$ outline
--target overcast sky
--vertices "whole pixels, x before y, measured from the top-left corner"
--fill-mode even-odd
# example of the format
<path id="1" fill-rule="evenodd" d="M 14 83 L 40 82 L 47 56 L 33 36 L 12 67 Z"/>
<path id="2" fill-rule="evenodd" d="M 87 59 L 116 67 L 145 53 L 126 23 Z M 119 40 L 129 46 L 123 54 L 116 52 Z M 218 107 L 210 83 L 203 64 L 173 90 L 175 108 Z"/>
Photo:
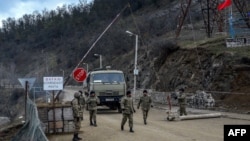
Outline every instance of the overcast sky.
<path id="1" fill-rule="evenodd" d="M 2 27 L 2 20 L 5 20 L 10 17 L 13 18 L 17 19 L 16 20 L 23 16 L 25 14 L 31 14 L 35 11 L 37 10 L 40 13 L 46 8 L 48 11 L 54 9 L 55 9 L 59 6 L 61 6 L 64 4 L 68 5 L 71 4 L 75 5 L 79 4 L 79 0 L 0 0 L 0 27 Z M 91 1 L 93 0 L 89 0 L 87 1 Z M 80 0 L 83 1 L 85 0 Z"/>

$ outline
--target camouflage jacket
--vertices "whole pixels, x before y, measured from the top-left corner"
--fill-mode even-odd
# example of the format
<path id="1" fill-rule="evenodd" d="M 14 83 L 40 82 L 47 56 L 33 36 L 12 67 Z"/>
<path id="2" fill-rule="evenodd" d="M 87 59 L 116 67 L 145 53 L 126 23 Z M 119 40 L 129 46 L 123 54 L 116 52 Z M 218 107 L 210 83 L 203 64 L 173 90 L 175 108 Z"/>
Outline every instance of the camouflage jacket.
<path id="1" fill-rule="evenodd" d="M 88 110 L 97 110 L 97 106 L 100 102 L 99 98 L 95 96 L 96 97 L 92 97 L 90 96 L 87 100 L 87 102 L 86 102 L 88 105 Z"/>
<path id="2" fill-rule="evenodd" d="M 85 97 L 82 95 L 80 95 L 79 102 L 82 110 L 83 109 L 84 109 L 86 101 L 85 102 Z"/>
<path id="3" fill-rule="evenodd" d="M 76 118 L 81 116 L 81 106 L 80 106 L 77 98 L 74 98 L 71 102 L 73 114 L 73 118 L 74 116 Z"/>
<path id="4" fill-rule="evenodd" d="M 133 99 L 130 97 L 126 97 L 126 96 L 122 98 L 121 103 L 121 109 L 122 109 L 124 114 L 133 114 L 133 113 L 135 110 L 133 104 Z"/>
<path id="5" fill-rule="evenodd" d="M 151 106 L 152 101 L 150 96 L 144 96 L 140 97 L 140 99 L 137 106 L 138 110 L 141 104 L 141 109 L 144 110 L 149 110 Z"/>
<path id="6" fill-rule="evenodd" d="M 184 93 L 180 93 L 178 97 L 178 103 L 181 105 L 186 105 L 186 95 Z"/>

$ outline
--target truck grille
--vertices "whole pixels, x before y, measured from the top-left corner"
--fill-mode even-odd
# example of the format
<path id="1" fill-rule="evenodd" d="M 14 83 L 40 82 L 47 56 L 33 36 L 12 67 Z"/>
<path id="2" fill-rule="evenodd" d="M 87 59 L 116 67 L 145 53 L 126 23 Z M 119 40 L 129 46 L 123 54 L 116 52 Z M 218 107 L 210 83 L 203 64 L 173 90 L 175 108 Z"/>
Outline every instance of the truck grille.
<path id="1" fill-rule="evenodd" d="M 115 96 L 119 95 L 119 91 L 108 91 L 104 92 L 99 92 L 99 96 Z"/>

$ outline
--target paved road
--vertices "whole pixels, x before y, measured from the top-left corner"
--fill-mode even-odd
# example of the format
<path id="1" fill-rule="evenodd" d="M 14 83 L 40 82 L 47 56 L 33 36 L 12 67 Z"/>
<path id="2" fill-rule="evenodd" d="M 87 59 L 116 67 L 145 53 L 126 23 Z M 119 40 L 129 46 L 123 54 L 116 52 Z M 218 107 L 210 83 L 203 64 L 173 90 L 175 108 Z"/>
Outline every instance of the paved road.
<path id="1" fill-rule="evenodd" d="M 236 117 L 233 118 L 223 117 L 216 118 L 200 119 L 193 120 L 173 121 L 166 121 L 166 114 L 163 106 L 162 108 L 153 108 L 149 114 L 148 125 L 144 125 L 143 123 L 141 110 L 137 110 L 137 111 L 134 115 L 134 127 L 135 133 L 130 133 L 129 131 L 128 124 L 126 124 L 124 132 L 120 130 L 120 125 L 122 117 L 123 116 L 116 111 L 108 110 L 99 110 L 97 117 L 98 127 L 89 126 L 88 118 L 88 112 L 85 112 L 85 119 L 82 123 L 82 127 L 80 136 L 84 138 L 84 141 L 167 141 L 223 141 L 223 128 L 225 124 L 250 124 L 250 115 L 231 114 Z M 49 141 L 69 141 L 73 139 L 71 133 L 66 135 L 55 135 L 49 136 Z M 188 109 L 189 112 L 198 112 L 194 109 Z M 214 111 L 206 111 L 202 110 L 203 113 L 210 113 Z M 227 115 L 230 117 L 230 114 Z M 243 117 L 243 119 L 240 118 Z"/>
<path id="2" fill-rule="evenodd" d="M 82 123 L 81 133 L 80 136 L 84 138 L 84 141 L 167 141 L 223 141 L 223 129 L 224 125 L 229 124 L 250 124 L 250 115 L 244 114 L 229 113 L 221 112 L 222 117 L 202 119 L 189 120 L 185 120 L 179 121 L 180 120 L 170 121 L 166 121 L 166 113 L 167 105 L 158 105 L 156 104 L 154 108 L 152 108 L 149 114 L 148 125 L 144 125 L 143 123 L 141 110 L 137 110 L 137 111 L 134 115 L 134 127 L 135 133 L 130 133 L 129 130 L 128 124 L 126 124 L 124 132 L 120 130 L 120 125 L 122 117 L 122 114 L 120 114 L 116 111 L 106 109 L 102 109 L 98 111 L 97 120 L 98 127 L 89 126 L 89 120 L 88 122 L 89 115 L 87 110 L 84 114 L 85 119 Z M 67 134 L 61 135 L 51 135 L 47 137 L 51 141 L 71 141 L 73 136 L 72 134 Z M 77 89 L 65 89 L 62 97 L 64 102 L 72 100 L 74 92 L 79 90 Z M 219 113 L 215 111 L 201 110 L 188 108 L 187 110 L 189 114 L 206 113 Z M 177 111 L 177 107 L 173 107 L 173 111 Z"/>

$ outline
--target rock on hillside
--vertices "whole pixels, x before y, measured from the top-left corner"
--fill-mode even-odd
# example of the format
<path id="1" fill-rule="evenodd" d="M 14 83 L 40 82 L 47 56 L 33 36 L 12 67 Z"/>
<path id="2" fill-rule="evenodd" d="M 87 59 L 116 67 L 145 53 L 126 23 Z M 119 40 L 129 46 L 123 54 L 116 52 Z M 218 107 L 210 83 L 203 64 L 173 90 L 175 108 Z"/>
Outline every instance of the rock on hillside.
<path id="1" fill-rule="evenodd" d="M 168 42 L 162 44 L 149 51 L 149 55 L 144 55 L 145 59 L 141 59 L 139 68 L 141 73 L 139 76 L 140 88 L 148 88 L 155 89 L 158 91 L 173 91 L 180 87 L 185 87 L 187 92 L 193 93 L 198 90 L 210 91 L 217 98 L 218 106 L 226 104 L 228 109 L 233 108 L 237 110 L 241 109 L 246 110 L 250 110 L 250 92 L 250 58 L 248 57 L 249 47 L 237 48 L 226 48 L 224 44 L 224 39 L 219 40 L 214 40 L 207 44 L 207 43 L 200 44 L 198 48 L 189 48 L 181 47 L 175 44 Z M 238 102 L 234 100 L 238 98 Z"/>

